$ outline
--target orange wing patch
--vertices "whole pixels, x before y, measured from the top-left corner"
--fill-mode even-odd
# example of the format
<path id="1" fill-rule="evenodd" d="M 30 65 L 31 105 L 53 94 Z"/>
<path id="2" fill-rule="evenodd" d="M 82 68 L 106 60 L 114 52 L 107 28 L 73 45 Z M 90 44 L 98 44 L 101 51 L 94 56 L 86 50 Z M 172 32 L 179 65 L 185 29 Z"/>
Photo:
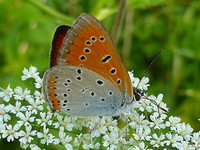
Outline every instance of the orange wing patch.
<path id="1" fill-rule="evenodd" d="M 56 97 L 57 95 L 55 91 L 56 87 L 55 89 L 56 77 L 56 75 L 52 75 L 49 80 L 48 82 L 49 82 L 48 88 L 49 92 L 48 91 L 49 96 L 48 94 L 49 98 L 47 98 L 51 101 L 49 102 L 53 111 L 60 110 L 60 102 Z"/>

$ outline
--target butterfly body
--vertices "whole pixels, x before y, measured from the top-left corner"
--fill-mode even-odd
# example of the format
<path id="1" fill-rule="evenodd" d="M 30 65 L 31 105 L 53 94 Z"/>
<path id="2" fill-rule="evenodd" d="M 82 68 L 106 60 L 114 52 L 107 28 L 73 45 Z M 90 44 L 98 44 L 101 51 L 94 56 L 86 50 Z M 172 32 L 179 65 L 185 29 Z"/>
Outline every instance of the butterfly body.
<path id="1" fill-rule="evenodd" d="M 70 115 L 83 116 L 116 116 L 128 109 L 128 107 L 132 104 L 133 98 L 133 90 L 129 75 L 118 54 L 108 33 L 99 21 L 95 18 L 87 14 L 82 14 L 72 26 L 71 28 L 67 26 L 62 26 L 58 27 L 53 39 L 50 63 L 50 69 L 45 74 L 43 80 L 43 92 L 52 110 L 57 111 L 64 112 Z"/>

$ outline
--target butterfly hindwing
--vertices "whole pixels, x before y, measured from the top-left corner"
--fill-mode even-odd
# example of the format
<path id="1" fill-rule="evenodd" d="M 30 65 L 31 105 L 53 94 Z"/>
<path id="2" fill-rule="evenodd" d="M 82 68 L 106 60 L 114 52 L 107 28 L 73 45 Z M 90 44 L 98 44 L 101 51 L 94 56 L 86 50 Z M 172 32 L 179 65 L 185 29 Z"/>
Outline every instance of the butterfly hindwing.
<path id="1" fill-rule="evenodd" d="M 70 115 L 83 116 L 83 117 L 88 116 L 99 116 L 110 115 L 112 116 L 118 114 L 121 109 L 122 105 L 124 104 L 122 95 L 118 88 L 112 83 L 108 80 L 102 77 L 96 73 L 83 67 L 67 65 L 65 66 L 57 66 L 49 69 L 45 74 L 43 80 L 43 91 L 45 94 L 45 99 L 47 99 L 50 106 L 53 111 L 59 111 L 64 112 Z"/>

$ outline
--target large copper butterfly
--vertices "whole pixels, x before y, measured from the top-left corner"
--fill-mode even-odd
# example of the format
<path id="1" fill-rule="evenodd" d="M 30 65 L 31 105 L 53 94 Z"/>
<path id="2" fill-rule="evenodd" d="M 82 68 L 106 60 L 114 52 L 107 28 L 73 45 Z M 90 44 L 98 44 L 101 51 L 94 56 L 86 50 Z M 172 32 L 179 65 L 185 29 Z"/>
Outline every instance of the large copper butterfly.
<path id="1" fill-rule="evenodd" d="M 89 116 L 115 116 L 120 114 L 129 108 L 133 101 L 133 87 L 128 73 L 108 33 L 101 23 L 94 17 L 88 14 L 81 14 L 77 20 L 71 27 L 62 25 L 58 27 L 54 35 L 50 57 L 50 69 L 48 69 L 44 75 L 43 82 L 43 92 L 52 110 L 58 112 L 63 112 L 70 115 L 80 116 L 84 117 Z"/>

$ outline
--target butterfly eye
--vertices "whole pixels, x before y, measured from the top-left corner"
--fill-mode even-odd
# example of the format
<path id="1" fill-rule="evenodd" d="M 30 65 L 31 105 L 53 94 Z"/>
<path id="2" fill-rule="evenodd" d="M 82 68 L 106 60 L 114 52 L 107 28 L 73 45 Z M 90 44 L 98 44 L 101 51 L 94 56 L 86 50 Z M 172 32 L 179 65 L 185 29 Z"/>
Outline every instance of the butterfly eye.
<path id="1" fill-rule="evenodd" d="M 136 89 L 134 91 L 134 99 L 135 101 L 139 101 L 144 94 L 144 92 L 140 90 Z"/>

